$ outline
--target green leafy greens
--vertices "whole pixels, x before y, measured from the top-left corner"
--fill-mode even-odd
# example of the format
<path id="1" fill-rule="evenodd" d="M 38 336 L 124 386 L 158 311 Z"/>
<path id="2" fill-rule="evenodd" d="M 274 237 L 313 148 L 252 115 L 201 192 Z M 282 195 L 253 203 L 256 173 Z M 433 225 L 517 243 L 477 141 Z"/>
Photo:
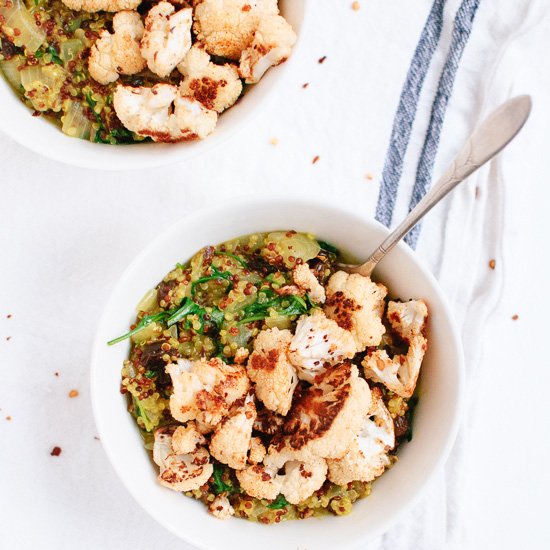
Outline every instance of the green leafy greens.
<path id="1" fill-rule="evenodd" d="M 218 464 L 214 464 L 213 475 L 212 474 L 213 481 L 211 484 L 211 488 L 214 494 L 228 493 L 230 494 L 235 493 L 239 493 L 240 489 L 231 485 L 227 483 L 222 479 L 225 469 L 224 467 Z"/>
<path id="2" fill-rule="evenodd" d="M 138 323 L 135 328 L 124 334 L 106 343 L 109 345 L 113 345 L 122 341 L 141 331 L 154 322 L 161 322 L 166 323 L 167 327 L 174 325 L 185 319 L 185 329 L 191 328 L 191 322 L 187 317 L 191 315 L 196 315 L 199 321 L 200 327 L 197 332 L 202 335 L 208 327 L 218 329 L 222 322 L 225 314 L 217 308 L 204 308 L 186 296 L 180 304 L 179 307 L 149 315 L 145 315 Z"/>
<path id="3" fill-rule="evenodd" d="M 300 315 L 305 313 L 310 309 L 305 299 L 297 295 L 283 296 L 278 296 L 275 292 L 270 289 L 264 289 L 259 292 L 257 301 L 244 308 L 242 312 L 242 317 L 239 323 L 243 324 L 265 319 L 270 316 L 270 310 L 274 310 L 279 316 L 287 316 Z"/>
<path id="4" fill-rule="evenodd" d="M 271 503 L 267 505 L 267 508 L 274 509 L 281 509 L 286 507 L 289 503 L 284 496 L 285 495 L 279 494 L 275 500 Z"/>

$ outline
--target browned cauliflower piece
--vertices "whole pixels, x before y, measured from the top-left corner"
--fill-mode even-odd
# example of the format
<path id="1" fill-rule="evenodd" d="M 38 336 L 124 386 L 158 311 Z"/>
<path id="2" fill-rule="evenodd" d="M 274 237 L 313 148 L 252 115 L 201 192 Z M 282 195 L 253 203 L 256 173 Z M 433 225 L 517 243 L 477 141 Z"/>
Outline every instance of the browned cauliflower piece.
<path id="1" fill-rule="evenodd" d="M 345 454 L 360 431 L 371 406 L 371 394 L 368 384 L 359 376 L 357 367 L 349 363 L 345 363 L 328 371 L 314 386 L 310 386 L 295 398 L 291 410 L 287 416 L 281 433 L 277 434 L 273 439 L 264 463 L 269 467 L 279 468 L 292 459 L 308 463 L 317 458 L 341 458 Z"/>
<path id="2" fill-rule="evenodd" d="M 141 0 L 62 0 L 67 7 L 75 11 L 98 12 L 96 11 L 118 12 L 124 10 L 135 10 L 141 2 Z"/>
<path id="3" fill-rule="evenodd" d="M 280 330 L 276 328 L 272 328 L 259 333 L 254 342 L 254 350 L 249 359 L 247 367 L 248 376 L 255 384 L 255 390 L 257 398 L 264 403 L 265 407 L 282 415 L 286 415 L 291 405 L 293 393 L 298 381 L 295 370 L 287 358 L 287 352 L 292 336 L 290 330 Z"/>
<path id="4" fill-rule="evenodd" d="M 379 388 L 373 388 L 372 393 L 373 403 L 368 417 L 365 421 L 360 434 L 354 441 L 348 452 L 340 459 L 327 460 L 329 475 L 329 480 L 338 485 L 343 485 L 356 480 L 367 482 L 381 475 L 391 463 L 388 453 L 395 445 L 394 425 L 393 420 L 382 399 L 382 394 Z"/>
<path id="5" fill-rule="evenodd" d="M 351 332 L 356 342 L 358 352 L 364 351 L 367 346 L 378 346 L 385 331 L 382 319 L 384 308 L 384 299 L 388 291 L 383 285 L 374 283 L 370 278 L 355 274 L 349 274 L 339 270 L 329 280 L 326 291 L 327 297 L 324 309 L 327 317 L 335 320 L 340 327 Z"/>
<path id="6" fill-rule="evenodd" d="M 394 355 L 392 359 L 385 350 L 376 350 L 365 357 L 362 363 L 367 378 L 383 384 L 389 389 L 401 397 L 411 397 L 414 392 L 422 363 L 427 347 L 427 340 L 423 334 L 428 316 L 428 308 L 423 300 L 412 300 L 404 303 L 390 301 L 388 305 L 387 318 L 395 331 L 409 347 L 406 355 Z"/>
<path id="7" fill-rule="evenodd" d="M 143 87 L 133 87 L 118 85 L 114 93 L 113 102 L 116 114 L 124 126 L 129 130 L 143 136 L 148 136 L 158 142 L 175 142 L 202 139 L 212 132 L 217 122 L 217 115 L 215 111 L 206 109 L 203 105 L 191 98 L 181 97 L 178 92 L 178 88 L 169 84 L 161 83 L 155 85 L 151 88 Z"/>
<path id="8" fill-rule="evenodd" d="M 191 49 L 182 62 L 178 64 L 178 69 L 185 78 L 180 85 L 180 95 L 193 97 L 207 108 L 212 109 L 220 113 L 234 104 L 241 94 L 243 88 L 236 66 L 232 64 L 217 65 L 211 62 L 209 55 L 200 44 L 196 43 Z"/>
<path id="9" fill-rule="evenodd" d="M 257 464 L 261 463 L 264 459 L 266 455 L 266 450 L 264 445 L 259 437 L 252 437 L 250 444 L 250 449 L 248 459 L 249 464 Z"/>
<path id="10" fill-rule="evenodd" d="M 305 500 L 321 487 L 326 479 L 327 471 L 327 465 L 325 460 L 312 457 L 308 463 L 293 460 L 285 463 L 285 474 L 277 474 L 277 467 L 261 464 L 248 466 L 244 469 L 236 472 L 241 488 L 249 495 L 256 498 L 272 500 L 282 493 L 290 504 L 298 504 Z"/>
<path id="11" fill-rule="evenodd" d="M 225 495 L 219 495 L 209 504 L 208 509 L 211 514 L 218 519 L 226 519 L 234 515 L 234 509 Z"/>
<path id="12" fill-rule="evenodd" d="M 166 371 L 171 377 L 173 385 L 173 392 L 170 398 L 170 410 L 174 419 L 181 422 L 197 419 L 197 427 L 201 433 L 208 433 L 228 414 L 231 407 L 237 400 L 242 399 L 247 395 L 250 384 L 244 368 L 237 365 L 228 365 L 218 358 L 214 358 L 210 360 L 203 359 L 193 362 L 183 360 L 167 365 Z"/>
<path id="13" fill-rule="evenodd" d="M 91 48 L 88 66 L 90 76 L 98 82 L 105 85 L 118 79 L 119 74 L 131 75 L 141 72 L 147 65 L 141 54 L 139 43 L 143 35 L 144 29 L 140 14 L 134 11 L 121 11 L 113 17 L 113 35 L 106 30 L 101 31 L 99 38 Z"/>
<path id="14" fill-rule="evenodd" d="M 234 357 L 234 363 L 241 365 L 243 365 L 249 357 L 250 353 L 246 348 L 241 347 L 237 349 L 237 350 Z"/>
<path id="15" fill-rule="evenodd" d="M 292 274 L 294 282 L 298 288 L 308 293 L 311 300 L 315 303 L 324 303 L 326 299 L 325 290 L 323 286 L 319 282 L 307 264 L 299 264 L 294 267 Z"/>
<path id="16" fill-rule="evenodd" d="M 245 469 L 236 471 L 235 473 L 241 487 L 245 493 L 254 498 L 272 500 L 276 498 L 279 494 L 282 486 L 282 482 L 280 478 L 276 473 L 276 469 L 272 468 L 269 469 L 263 464 L 248 465 Z"/>
<path id="17" fill-rule="evenodd" d="M 290 344 L 288 355 L 291 363 L 295 366 L 300 379 L 313 383 L 318 376 L 322 376 L 328 368 L 354 356 L 357 350 L 353 336 L 347 331 L 339 327 L 335 321 L 326 317 L 322 310 L 314 310 L 313 314 L 302 316 L 297 323 L 295 333 Z"/>
<path id="18" fill-rule="evenodd" d="M 285 472 L 282 485 L 280 492 L 284 495 L 287 501 L 292 504 L 299 504 L 311 496 L 316 491 L 321 488 L 327 477 L 327 462 L 323 459 L 313 459 L 306 463 L 295 461 L 290 461 L 285 464 Z"/>
<path id="19" fill-rule="evenodd" d="M 198 431 L 194 421 L 190 421 L 184 426 L 178 426 L 172 436 L 172 448 L 176 454 L 187 454 L 192 452 L 196 449 L 198 445 L 206 445 L 206 438 Z"/>
<path id="20" fill-rule="evenodd" d="M 213 472 L 213 467 L 209 460 L 210 456 L 207 450 L 203 447 L 198 447 L 193 452 L 185 454 L 176 454 L 172 446 L 172 438 L 173 428 L 157 428 L 154 435 L 153 459 L 160 469 L 158 480 L 164 486 L 176 491 L 191 491 L 199 488 L 207 482 Z"/>
<path id="21" fill-rule="evenodd" d="M 194 30 L 199 41 L 204 43 L 208 53 L 234 60 L 239 60 L 242 52 L 249 47 L 254 38 L 254 34 L 262 18 L 266 16 L 279 13 L 277 0 L 200 0 L 196 3 L 194 15 Z"/>
<path id="22" fill-rule="evenodd" d="M 257 83 L 269 68 L 280 64 L 287 60 L 290 55 L 297 38 L 290 24 L 281 15 L 271 15 L 261 19 L 255 33 L 251 45 L 241 53 L 239 71 L 241 76 L 247 84 Z"/>
<path id="23" fill-rule="evenodd" d="M 211 439 L 209 447 L 210 453 L 219 461 L 236 470 L 241 470 L 245 468 L 247 461 L 247 455 L 251 444 L 253 424 L 256 418 L 256 409 L 253 397 L 250 393 L 247 397 L 243 406 L 236 409 L 231 415 L 224 418 L 216 427 Z"/>
<path id="24" fill-rule="evenodd" d="M 161 77 L 167 77 L 184 58 L 191 47 L 192 41 L 191 37 L 192 15 L 192 8 L 185 8 L 176 12 L 174 7 L 170 2 L 161 1 L 149 11 L 145 20 L 145 30 L 141 44 L 141 52 L 147 63 L 148 68 L 154 73 Z"/>

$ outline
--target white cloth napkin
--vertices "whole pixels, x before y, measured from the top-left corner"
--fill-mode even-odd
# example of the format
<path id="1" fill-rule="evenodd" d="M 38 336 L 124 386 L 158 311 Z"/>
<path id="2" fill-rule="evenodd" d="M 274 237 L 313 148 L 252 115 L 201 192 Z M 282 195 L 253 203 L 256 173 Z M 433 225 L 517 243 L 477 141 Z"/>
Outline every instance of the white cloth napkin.
<path id="1" fill-rule="evenodd" d="M 165 547 L 189 548 L 149 519 L 119 484 L 97 440 L 88 395 L 89 352 L 97 319 L 113 284 L 132 257 L 167 225 L 211 201 L 259 192 L 290 196 L 299 191 L 334 202 L 350 203 L 367 216 L 375 215 L 395 118 L 411 63 L 430 13 L 435 24 L 426 39 L 429 64 L 414 65 L 413 88 L 423 72 L 423 84 L 406 105 L 414 110 L 392 220 L 397 223 L 408 210 L 420 158 L 426 158 L 422 174 L 430 173 L 431 159 L 423 150 L 432 151 L 434 177 L 440 174 L 476 123 L 501 102 L 516 93 L 533 93 L 536 106 L 544 88 L 521 89 L 521 65 L 544 48 L 550 8 L 544 1 L 446 0 L 438 12 L 438 0 L 360 0 L 357 12 L 348 1 L 316 0 L 295 67 L 283 92 L 247 129 L 213 152 L 172 167 L 122 174 L 81 170 L 39 158 L 1 135 L 0 274 L 0 436 L 3 448 L 17 451 L 1 454 L 0 544 L 1 548 L 101 548 L 105 549 Z M 417 249 L 431 267 L 451 301 L 461 327 L 466 353 L 468 392 L 472 397 L 484 326 L 499 297 L 502 281 L 501 270 L 487 267 L 491 258 L 500 266 L 507 176 L 499 159 L 462 186 L 427 218 L 419 235 Z M 468 443 L 462 432 L 447 466 L 416 508 L 370 548 L 430 550 L 467 547 L 463 496 L 468 477 Z M 424 145 L 428 129 L 433 139 L 440 125 L 440 139 Z M 435 122 L 429 128 L 434 99 L 438 97 Z M 519 151 L 525 141 L 522 135 L 509 149 Z M 63 449 L 59 457 L 49 456 L 54 445 Z M 73 387 L 81 392 L 77 398 L 67 398 Z M 461 15 L 453 36 L 453 23 L 460 7 Z M 445 66 L 447 77 L 439 84 Z"/>

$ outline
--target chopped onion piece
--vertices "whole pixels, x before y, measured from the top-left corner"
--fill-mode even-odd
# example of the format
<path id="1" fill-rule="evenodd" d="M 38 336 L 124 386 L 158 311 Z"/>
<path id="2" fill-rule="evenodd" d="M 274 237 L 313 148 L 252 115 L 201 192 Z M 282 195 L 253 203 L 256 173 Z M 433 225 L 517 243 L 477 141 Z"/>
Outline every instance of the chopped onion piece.
<path id="1" fill-rule="evenodd" d="M 0 4 L 0 14 L 5 20 L 2 27 L 6 35 L 11 36 L 15 45 L 21 47 L 25 47 L 33 53 L 37 51 L 46 39 L 46 35 L 45 31 L 38 27 L 34 18 L 27 9 L 22 0 L 10 0 L 10 8 Z M 17 29 L 20 32 L 13 32 Z"/>
<path id="2" fill-rule="evenodd" d="M 66 110 L 65 108 L 65 113 L 62 117 L 62 131 L 69 136 L 84 139 L 89 139 L 92 128 L 92 123 L 85 115 L 81 103 L 77 101 L 70 101 Z"/>

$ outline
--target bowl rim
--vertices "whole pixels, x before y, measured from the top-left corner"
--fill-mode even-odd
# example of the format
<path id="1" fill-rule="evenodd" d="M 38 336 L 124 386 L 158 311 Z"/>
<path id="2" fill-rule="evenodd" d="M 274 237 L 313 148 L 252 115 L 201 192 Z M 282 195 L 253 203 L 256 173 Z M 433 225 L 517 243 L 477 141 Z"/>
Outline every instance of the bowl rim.
<path id="1" fill-rule="evenodd" d="M 50 130 L 44 130 L 45 134 L 40 140 L 23 128 L 16 123 L 27 114 L 27 125 L 31 117 L 33 111 L 25 105 L 0 71 L 0 100 L 5 99 L 9 101 L 11 106 L 17 105 L 18 113 L 14 118 L 0 117 L 0 132 L 28 150 L 44 158 L 60 162 L 65 165 L 100 171 L 130 171 L 163 167 L 187 160 L 216 148 L 238 135 L 256 119 L 263 110 L 272 106 L 275 98 L 284 83 L 288 84 L 293 70 L 298 64 L 304 49 L 305 38 L 309 28 L 312 0 L 301 0 L 303 7 L 303 13 L 292 54 L 287 61 L 269 70 L 267 75 L 270 87 L 265 90 L 258 103 L 242 110 L 237 120 L 227 130 L 216 127 L 213 133 L 202 140 L 169 144 L 147 142 L 116 146 L 108 144 L 95 143 L 64 135 L 52 121 L 45 119 L 33 120 L 31 129 L 40 123 L 43 127 L 50 126 L 57 142 L 54 147 L 44 147 Z M 233 108 L 239 109 L 239 103 L 247 96 L 246 91 Z"/>
<path id="2" fill-rule="evenodd" d="M 166 239 L 181 230 L 180 228 L 229 207 L 249 208 L 264 204 L 280 205 L 289 204 L 311 208 L 329 208 L 341 214 L 348 214 L 389 234 L 389 229 L 376 220 L 340 203 L 331 203 L 327 200 L 313 199 L 302 193 L 287 199 L 276 199 L 265 193 L 258 193 L 250 196 L 215 202 L 208 206 L 196 210 L 171 224 L 162 231 L 137 254 L 124 270 L 115 284 L 106 301 L 98 324 L 92 346 L 90 376 L 90 388 L 93 416 L 100 440 L 107 456 L 120 481 L 140 507 L 151 517 L 176 537 L 202 550 L 219 550 L 191 536 L 184 537 L 151 506 L 147 505 L 134 488 L 126 482 L 119 462 L 109 444 L 99 413 L 99 396 L 96 390 L 96 372 L 99 366 L 100 347 L 104 347 L 105 343 L 101 336 L 101 329 L 107 318 L 109 305 L 120 287 L 129 279 L 136 266 Z M 449 428 L 441 451 L 432 469 L 425 477 L 417 492 L 407 500 L 395 514 L 389 515 L 363 536 L 348 542 L 346 548 L 353 549 L 369 542 L 385 533 L 411 510 L 425 493 L 446 462 L 456 441 L 465 406 L 465 367 L 463 347 L 456 322 L 446 297 L 437 281 L 422 259 L 402 240 L 396 246 L 419 268 L 436 295 L 441 305 L 441 310 L 449 325 L 449 336 L 457 353 L 456 362 L 457 385 L 456 390 L 456 403 Z"/>

